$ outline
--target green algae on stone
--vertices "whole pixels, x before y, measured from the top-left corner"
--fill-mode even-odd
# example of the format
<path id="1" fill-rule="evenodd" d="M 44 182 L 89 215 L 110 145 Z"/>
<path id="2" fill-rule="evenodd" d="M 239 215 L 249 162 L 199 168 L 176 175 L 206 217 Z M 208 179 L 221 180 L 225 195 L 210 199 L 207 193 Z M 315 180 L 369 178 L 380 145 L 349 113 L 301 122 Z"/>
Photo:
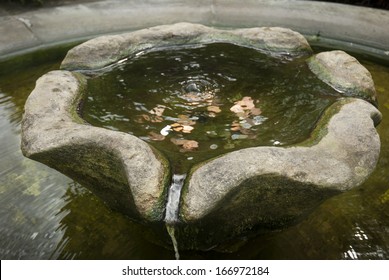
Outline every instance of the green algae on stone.
<path id="1" fill-rule="evenodd" d="M 385 193 L 380 196 L 380 201 L 382 204 L 389 203 L 389 188 Z"/>
<path id="2" fill-rule="evenodd" d="M 327 198 L 361 184 L 374 169 L 378 159 L 380 142 L 375 129 L 376 120 L 380 117 L 378 110 L 368 102 L 358 99 L 347 99 L 338 102 L 328 109 L 321 122 L 323 127 L 319 133 L 318 142 L 307 145 L 297 145 L 285 147 L 257 147 L 238 150 L 213 159 L 193 167 L 182 192 L 181 209 L 180 216 L 184 223 L 195 224 L 199 227 L 204 226 L 207 219 L 220 221 L 226 217 L 230 220 L 244 212 L 255 213 L 254 218 L 247 214 L 247 219 L 239 218 L 239 227 L 247 229 L 258 226 L 280 228 L 297 221 L 322 201 Z M 271 221 L 269 212 L 281 210 L 284 216 Z M 285 196 L 284 200 L 277 201 L 265 198 L 273 192 L 274 198 Z M 233 206 L 235 214 L 227 214 L 219 209 L 227 209 Z M 259 196 L 255 195 L 256 190 L 264 190 L 268 190 Z M 260 221 L 255 219 L 262 216 L 267 218 Z M 288 204 L 296 199 L 302 201 Z M 257 203 L 251 200 L 256 197 Z M 293 191 L 300 195 L 292 195 Z"/>
<path id="3" fill-rule="evenodd" d="M 177 234 L 182 238 L 179 242 L 185 248 L 204 248 L 243 234 L 252 229 L 277 230 L 295 223 L 306 215 L 324 199 L 361 184 L 374 169 L 378 159 L 380 143 L 375 127 L 381 116 L 374 106 L 361 99 L 344 99 L 328 110 L 311 136 L 311 142 L 282 147 L 266 146 L 241 149 L 212 159 L 191 169 L 179 202 L 180 218 Z M 171 172 L 169 165 L 162 155 L 142 140 L 129 134 L 95 127 L 80 122 L 77 110 L 84 83 L 69 71 L 55 71 L 42 77 L 27 102 L 22 127 L 22 149 L 25 155 L 55 168 L 89 187 L 113 208 L 133 218 L 148 222 L 162 222 L 167 186 Z M 291 37 L 298 39 L 297 43 L 285 41 L 285 34 L 279 38 L 267 37 L 272 31 L 281 36 L 286 29 L 269 28 L 240 29 L 231 31 L 214 29 L 203 26 L 182 23 L 169 26 L 163 26 L 91 40 L 70 51 L 60 67 L 70 70 L 97 70 L 112 65 L 143 51 L 154 50 L 160 48 L 224 42 L 255 48 L 270 56 L 293 57 L 311 54 L 310 47 L 301 35 Z M 335 65 L 344 66 L 345 73 L 338 74 L 330 59 L 328 65 L 316 63 L 322 56 L 318 55 L 308 61 L 311 71 L 326 83 L 352 97 L 361 97 L 375 104 L 375 90 L 370 77 L 351 59 L 341 53 L 335 53 Z M 363 81 L 362 86 L 341 80 L 348 77 Z"/>
<path id="4" fill-rule="evenodd" d="M 331 86 L 335 89 L 350 97 L 357 97 L 368 101 L 375 105 L 377 105 L 376 91 L 374 86 L 374 82 L 369 71 L 363 66 L 353 57 L 342 51 L 334 51 L 322 52 L 311 57 L 307 61 L 309 67 L 313 73 L 317 75 L 319 79 Z"/>
<path id="5" fill-rule="evenodd" d="M 46 164 L 60 171 L 66 175 L 86 185 L 113 208 L 118 209 L 131 217 L 151 220 L 162 217 L 163 209 L 160 202 L 165 199 L 164 190 L 170 173 L 166 170 L 167 164 L 160 161 L 161 155 L 139 139 L 130 135 L 91 126 L 87 124 L 79 117 L 77 109 L 85 91 L 85 80 L 82 75 L 64 71 L 52 71 L 41 77 L 25 105 L 25 112 L 22 123 L 22 152 L 26 156 Z"/>
<path id="6" fill-rule="evenodd" d="M 322 138 L 328 133 L 328 124 L 331 118 L 341 110 L 342 106 L 353 101 L 353 99 L 351 98 L 343 98 L 341 99 L 340 99 L 336 102 L 332 104 L 324 111 L 319 120 L 316 124 L 309 137 L 309 138 L 295 145 L 291 145 L 291 146 L 295 146 L 304 147 L 302 146 L 310 147 L 315 145 L 319 143 Z"/>
<path id="7" fill-rule="evenodd" d="M 191 216 L 187 213 L 193 213 L 186 208 L 185 202 L 181 209 L 181 214 L 182 224 L 178 225 L 177 234 L 178 243 L 182 249 L 192 249 L 197 248 L 206 249 L 216 244 L 223 243 L 227 240 L 241 236 L 252 230 L 259 232 L 266 232 L 283 229 L 295 224 L 303 219 L 322 202 L 328 198 L 340 193 L 340 191 L 332 188 L 318 188 L 308 183 L 304 183 L 294 180 L 289 177 L 284 177 L 277 174 L 267 174 L 262 176 L 248 178 L 240 183 L 238 188 L 235 188 L 232 192 L 222 196 L 221 200 L 211 209 L 200 218 Z M 224 225 L 221 227 L 215 227 L 215 224 Z"/>

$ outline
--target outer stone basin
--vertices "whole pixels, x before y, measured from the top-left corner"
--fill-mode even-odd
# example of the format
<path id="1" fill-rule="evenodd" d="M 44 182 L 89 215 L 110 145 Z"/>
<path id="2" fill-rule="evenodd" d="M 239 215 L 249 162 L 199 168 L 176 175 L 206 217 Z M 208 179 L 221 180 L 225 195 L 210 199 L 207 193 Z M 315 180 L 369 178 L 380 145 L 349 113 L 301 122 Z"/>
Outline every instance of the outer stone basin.
<path id="1" fill-rule="evenodd" d="M 231 43 L 257 49 L 271 56 L 305 57 L 312 72 L 325 83 L 344 93 L 345 97 L 336 102 L 326 110 L 307 140 L 296 145 L 285 147 L 257 147 L 231 152 L 193 167 L 184 184 L 179 211 L 180 221 L 177 227 L 177 240 L 180 248 L 206 249 L 216 244 L 241 235 L 254 228 L 264 231 L 283 228 L 298 221 L 309 213 L 325 199 L 359 185 L 366 180 L 375 167 L 380 152 L 380 142 L 375 127 L 381 120 L 381 114 L 372 104 L 376 103 L 374 84 L 369 72 L 354 58 L 341 51 L 327 52 L 313 55 L 310 46 L 302 35 L 285 28 L 257 28 L 222 30 L 195 24 L 182 23 L 151 28 L 124 34 L 99 37 L 78 46 L 69 51 L 61 66 L 62 70 L 50 72 L 39 79 L 34 90 L 27 100 L 22 125 L 22 150 L 24 155 L 48 165 L 89 187 L 111 207 L 134 219 L 150 224 L 158 224 L 163 221 L 168 189 L 171 178 L 169 164 L 163 156 L 145 142 L 128 134 L 91 126 L 79 117 L 78 110 L 86 91 L 87 79 L 81 72 L 103 68 L 143 51 L 159 48 L 221 42 Z"/>

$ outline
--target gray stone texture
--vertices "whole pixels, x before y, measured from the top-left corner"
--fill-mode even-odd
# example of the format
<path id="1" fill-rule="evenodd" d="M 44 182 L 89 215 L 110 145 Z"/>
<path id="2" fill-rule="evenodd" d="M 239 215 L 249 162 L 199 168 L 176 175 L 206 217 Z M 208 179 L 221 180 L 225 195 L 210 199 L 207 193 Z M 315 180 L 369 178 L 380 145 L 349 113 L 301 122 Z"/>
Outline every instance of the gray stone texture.
<path id="1" fill-rule="evenodd" d="M 109 206 L 122 212 L 132 218 L 153 221 L 162 219 L 166 197 L 165 188 L 170 176 L 166 162 L 160 157 L 158 152 L 151 149 L 149 145 L 137 138 L 128 134 L 91 126 L 84 122 L 77 114 L 78 106 L 85 92 L 86 80 L 81 74 L 75 74 L 65 71 L 52 71 L 38 79 L 36 86 L 26 102 L 22 125 L 22 150 L 24 155 L 54 168 L 87 186 L 105 201 Z"/>
<path id="2" fill-rule="evenodd" d="M 5 16 L 0 18 L 0 58 L 1 56 L 1 52 L 7 53 L 8 52 L 12 52 L 16 50 L 24 48 L 28 48 L 36 46 L 40 41 L 30 29 L 21 21 L 21 17 Z"/>
<path id="3" fill-rule="evenodd" d="M 313 56 L 308 60 L 308 64 L 311 71 L 317 75 L 317 77 L 338 91 L 342 92 L 344 95 L 357 96 L 370 102 L 375 103 L 377 102 L 376 93 L 373 80 L 368 70 L 358 62 L 358 60 L 343 51 L 337 50 L 335 51 L 322 52 Z"/>
<path id="4" fill-rule="evenodd" d="M 205 249 L 223 239 L 232 238 L 254 228 L 265 231 L 285 228 L 301 220 L 326 199 L 361 184 L 373 171 L 378 160 L 380 149 L 380 139 L 374 127 L 381 121 L 381 113 L 368 102 L 358 99 L 346 98 L 330 106 L 319 122 L 310 139 L 297 145 L 288 147 L 259 147 L 244 149 L 229 153 L 193 168 L 184 187 L 181 200 L 181 218 L 186 226 L 182 226 L 179 242 L 183 248 L 192 248 L 201 247 Z M 207 240 L 201 244 L 196 243 L 196 235 L 199 240 Z"/>
<path id="5" fill-rule="evenodd" d="M 295 56 L 311 54 L 312 51 L 306 39 L 300 34 L 289 29 L 276 27 L 270 27 L 228 30 L 217 29 L 198 24 L 184 23 L 179 23 L 171 25 L 164 25 L 123 34 L 117 35 L 102 36 L 88 41 L 70 50 L 61 65 L 61 69 L 72 70 L 89 70 L 98 69 L 104 67 L 142 51 L 169 46 L 180 46 L 198 44 L 221 42 L 226 42 L 236 44 L 247 47 L 259 49 L 272 55 L 283 54 L 287 53 L 291 56 Z"/>
<path id="6" fill-rule="evenodd" d="M 239 187 L 254 178 L 259 182 L 251 186 L 261 188 L 260 176 L 276 178 L 298 182 L 305 186 L 309 185 L 322 190 L 331 190 L 344 191 L 362 183 L 373 170 L 378 159 L 380 147 L 379 137 L 375 129 L 374 119 L 379 120 L 381 115 L 376 108 L 367 102 L 357 99 L 345 99 L 336 103 L 326 110 L 331 114 L 338 110 L 340 110 L 329 118 L 329 123 L 326 118 L 322 120 L 316 130 L 326 131 L 325 135 L 315 144 L 310 146 L 309 142 L 315 143 L 316 139 L 305 142 L 308 146 L 302 145 L 287 147 L 261 147 L 242 149 L 217 158 L 195 169 L 189 179 L 183 196 L 182 217 L 188 222 L 202 218 L 211 212 L 219 202 L 227 197 L 229 193 L 250 188 L 250 186 Z M 281 189 L 287 185 L 276 186 Z M 303 195 L 301 199 L 305 199 Z"/>
<path id="7" fill-rule="evenodd" d="M 326 110 L 306 141 L 292 146 L 282 147 L 257 147 L 240 150 L 226 154 L 193 167 L 185 182 L 180 203 L 180 222 L 176 231 L 181 248 L 199 248 L 206 249 L 215 244 L 245 233 L 254 227 L 263 231 L 280 229 L 293 224 L 306 216 L 325 199 L 359 185 L 371 174 L 377 162 L 380 150 L 380 139 L 374 127 L 381 121 L 381 114 L 372 104 L 375 100 L 374 84 L 368 71 L 353 58 L 343 52 L 319 53 L 308 60 L 308 64 L 313 72 L 322 80 L 335 88 L 346 92 L 347 97 L 339 99 Z M 50 72 L 39 79 L 26 104 L 22 125 L 22 148 L 24 155 L 48 165 L 89 187 L 110 206 L 133 218 L 148 222 L 162 222 L 168 186 L 171 178 L 169 166 L 165 159 L 145 142 L 128 134 L 90 126 L 79 117 L 78 110 L 87 86 L 86 77 L 79 73 L 61 70 Z M 107 67 L 138 52 L 155 48 L 219 42 L 227 42 L 257 49 L 273 56 L 309 56 L 311 52 L 310 46 L 301 34 L 284 28 L 250 28 L 229 30 L 212 28 L 197 24 L 180 23 L 149 28 L 129 33 L 99 37 L 84 43 L 69 51 L 61 66 L 68 70 L 92 70 Z"/>

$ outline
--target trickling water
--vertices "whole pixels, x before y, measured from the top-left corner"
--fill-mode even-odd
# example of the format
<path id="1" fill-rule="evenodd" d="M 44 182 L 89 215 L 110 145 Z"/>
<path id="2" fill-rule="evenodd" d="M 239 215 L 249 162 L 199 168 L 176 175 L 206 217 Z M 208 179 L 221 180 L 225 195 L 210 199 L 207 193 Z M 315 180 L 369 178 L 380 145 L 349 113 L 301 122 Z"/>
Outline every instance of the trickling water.
<path id="1" fill-rule="evenodd" d="M 173 224 L 177 222 L 178 222 L 178 217 L 179 203 L 181 191 L 184 181 L 186 177 L 186 174 L 174 174 L 173 176 L 172 183 L 169 189 L 168 196 L 168 200 L 166 206 L 165 222 L 169 224 Z"/>
<path id="2" fill-rule="evenodd" d="M 174 224 L 168 224 L 167 222 L 166 227 L 170 237 L 171 238 L 175 253 L 175 259 L 178 260 L 180 259 L 179 251 L 178 250 L 178 245 L 177 241 L 175 237 L 175 228 Z"/>
<path id="3" fill-rule="evenodd" d="M 172 179 L 172 183 L 169 189 L 168 196 L 168 200 L 166 206 L 166 212 L 165 217 L 166 227 L 169 234 L 171 238 L 175 253 L 175 257 L 178 261 L 179 257 L 178 246 L 177 241 L 175 237 L 175 224 L 179 221 L 178 217 L 180 196 L 184 181 L 186 177 L 186 174 L 174 174 Z"/>

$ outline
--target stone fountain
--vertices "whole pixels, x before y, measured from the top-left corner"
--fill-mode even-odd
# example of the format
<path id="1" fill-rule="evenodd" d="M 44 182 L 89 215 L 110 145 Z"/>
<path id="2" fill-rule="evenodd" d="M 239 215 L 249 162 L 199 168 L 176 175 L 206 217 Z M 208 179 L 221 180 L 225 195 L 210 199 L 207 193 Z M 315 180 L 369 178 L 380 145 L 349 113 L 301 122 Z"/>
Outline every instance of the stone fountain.
<path id="1" fill-rule="evenodd" d="M 252 230 L 262 232 L 281 229 L 296 223 L 305 217 L 326 199 L 357 186 L 367 179 L 376 166 L 380 150 L 380 140 L 375 128 L 381 120 L 381 115 L 376 106 L 375 88 L 370 73 L 353 57 L 342 51 L 324 52 L 314 55 L 308 43 L 302 35 L 287 28 L 270 27 L 235 29 L 217 29 L 198 24 L 178 23 L 171 25 L 164 25 L 122 34 L 102 36 L 88 41 L 71 49 L 61 64 L 61 70 L 49 72 L 40 78 L 26 103 L 22 126 L 22 150 L 24 155 L 58 170 L 89 188 L 112 208 L 132 218 L 153 227 L 164 223 L 166 208 L 172 177 L 170 165 L 162 153 L 140 139 L 125 133 L 92 126 L 79 117 L 88 86 L 87 77 L 83 73 L 110 67 L 141 52 L 176 46 L 182 47 L 219 42 L 233 44 L 255 49 L 273 57 L 305 58 L 310 70 L 321 80 L 343 94 L 343 97 L 326 109 L 308 138 L 300 143 L 283 147 L 263 146 L 243 149 L 225 154 L 194 166 L 185 179 L 176 206 L 179 217 L 174 221 L 179 248 L 205 249 L 243 235 Z"/>

